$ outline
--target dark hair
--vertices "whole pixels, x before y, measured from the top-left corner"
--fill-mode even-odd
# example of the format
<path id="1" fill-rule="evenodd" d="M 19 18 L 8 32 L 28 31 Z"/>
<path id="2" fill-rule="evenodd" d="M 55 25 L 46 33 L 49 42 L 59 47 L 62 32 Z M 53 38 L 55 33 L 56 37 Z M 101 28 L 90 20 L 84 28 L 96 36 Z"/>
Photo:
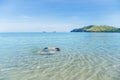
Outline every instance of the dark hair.
<path id="1" fill-rule="evenodd" d="M 48 47 L 43 48 L 46 49 L 48 49 Z"/>
<path id="2" fill-rule="evenodd" d="M 60 49 L 58 48 L 54 48 L 58 51 L 60 51 Z"/>

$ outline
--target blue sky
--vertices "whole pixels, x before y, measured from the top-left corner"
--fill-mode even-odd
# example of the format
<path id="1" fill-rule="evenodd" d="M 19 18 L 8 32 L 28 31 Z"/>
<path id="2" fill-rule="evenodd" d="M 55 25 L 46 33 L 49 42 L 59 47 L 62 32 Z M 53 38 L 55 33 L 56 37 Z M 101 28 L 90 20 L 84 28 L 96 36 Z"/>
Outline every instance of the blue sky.
<path id="1" fill-rule="evenodd" d="M 56 31 L 60 32 L 69 31 L 74 28 L 83 27 L 83 26 L 95 24 L 96 25 L 111 25 L 116 27 L 120 27 L 120 21 L 119 23 L 120 17 L 120 0 L 0 0 L 0 32 L 37 32 L 46 31 L 50 32 L 52 31 Z"/>

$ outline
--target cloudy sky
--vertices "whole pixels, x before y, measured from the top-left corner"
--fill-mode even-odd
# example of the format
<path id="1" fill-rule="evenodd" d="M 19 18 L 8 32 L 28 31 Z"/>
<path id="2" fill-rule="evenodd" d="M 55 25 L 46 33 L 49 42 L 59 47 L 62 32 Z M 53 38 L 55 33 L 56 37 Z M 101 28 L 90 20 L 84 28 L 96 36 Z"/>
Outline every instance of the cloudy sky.
<path id="1" fill-rule="evenodd" d="M 69 31 L 74 28 L 83 27 L 83 26 L 95 24 L 96 25 L 111 25 L 116 27 L 120 27 L 120 0 L 0 0 L 0 32 L 33 32 L 50 31 L 48 32 L 55 31 L 63 32 L 65 31 Z"/>

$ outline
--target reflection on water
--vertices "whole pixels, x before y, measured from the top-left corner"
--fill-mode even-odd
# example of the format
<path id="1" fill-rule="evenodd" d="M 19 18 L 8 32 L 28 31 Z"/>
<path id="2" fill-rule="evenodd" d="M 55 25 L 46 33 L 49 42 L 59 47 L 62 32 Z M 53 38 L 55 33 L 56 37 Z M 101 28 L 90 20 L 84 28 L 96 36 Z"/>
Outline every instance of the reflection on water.
<path id="1" fill-rule="evenodd" d="M 19 33 L 13 34 L 7 33 L 9 34 L 0 34 L 0 47 L 1 45 L 0 52 L 0 80 L 120 80 L 120 34 L 118 33 Z M 55 46 L 60 48 L 61 52 L 58 53 L 53 55 L 40 55 L 36 53 L 38 50 L 42 49 L 47 46 Z"/>

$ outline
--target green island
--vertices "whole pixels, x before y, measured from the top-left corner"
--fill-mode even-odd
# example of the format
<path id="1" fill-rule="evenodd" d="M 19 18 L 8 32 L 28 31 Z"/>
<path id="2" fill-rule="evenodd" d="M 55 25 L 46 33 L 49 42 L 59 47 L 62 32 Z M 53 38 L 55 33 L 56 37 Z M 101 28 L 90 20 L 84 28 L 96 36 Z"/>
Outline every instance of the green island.
<path id="1" fill-rule="evenodd" d="M 112 27 L 114 26 L 101 25 L 88 25 L 90 26 L 86 26 L 82 28 L 79 28 L 71 30 L 71 32 L 120 32 L 120 28 Z"/>

